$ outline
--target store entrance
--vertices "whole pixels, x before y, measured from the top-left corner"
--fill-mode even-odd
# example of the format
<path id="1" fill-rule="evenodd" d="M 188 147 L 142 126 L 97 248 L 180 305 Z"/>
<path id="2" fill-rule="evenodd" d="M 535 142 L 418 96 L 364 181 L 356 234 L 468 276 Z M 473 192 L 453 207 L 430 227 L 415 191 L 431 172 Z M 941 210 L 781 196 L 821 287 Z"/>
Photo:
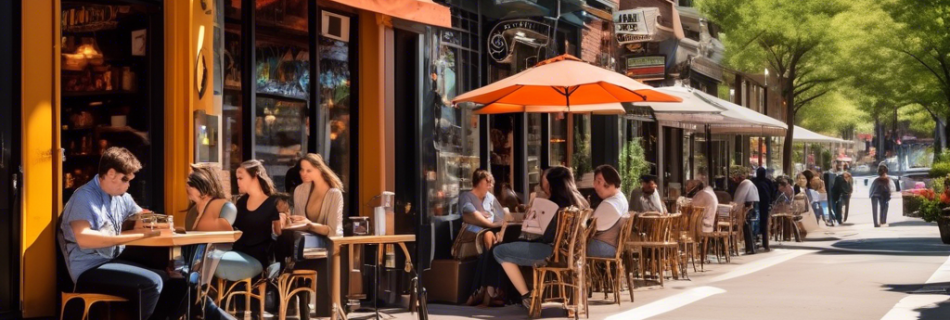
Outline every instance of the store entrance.
<path id="1" fill-rule="evenodd" d="M 11 317 L 16 318 L 19 314 L 19 289 L 20 239 L 19 235 L 20 197 L 18 190 L 21 182 L 20 161 L 20 97 L 20 34 L 15 30 L 20 30 L 20 18 L 19 1 L 5 1 L 0 4 L 0 47 L 13 48 L 12 50 L 0 50 L 0 238 L 0 262 L 0 314 L 0 318 Z"/>
<path id="2" fill-rule="evenodd" d="M 141 207 L 163 213 L 163 121 L 164 117 L 163 84 L 163 15 L 161 6 L 142 3 L 134 4 L 102 0 L 94 1 L 62 1 L 62 16 L 63 62 L 61 68 L 61 146 L 65 158 L 62 165 L 63 203 L 67 202 L 75 190 L 95 177 L 102 152 L 111 147 L 125 147 L 139 159 L 143 166 L 131 183 L 128 192 Z"/>

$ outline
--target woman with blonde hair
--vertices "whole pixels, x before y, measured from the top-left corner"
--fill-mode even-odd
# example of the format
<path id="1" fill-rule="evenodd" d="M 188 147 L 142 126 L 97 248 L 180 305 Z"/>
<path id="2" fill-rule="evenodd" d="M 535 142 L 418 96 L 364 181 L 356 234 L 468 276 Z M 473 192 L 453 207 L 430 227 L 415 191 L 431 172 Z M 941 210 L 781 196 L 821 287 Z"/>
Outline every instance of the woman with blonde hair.
<path id="1" fill-rule="evenodd" d="M 235 221 L 237 213 L 237 207 L 230 202 L 218 178 L 217 173 L 213 167 L 205 165 L 191 164 L 192 171 L 186 180 L 188 197 L 192 204 L 187 211 L 185 227 L 190 231 L 233 231 L 232 225 Z"/>

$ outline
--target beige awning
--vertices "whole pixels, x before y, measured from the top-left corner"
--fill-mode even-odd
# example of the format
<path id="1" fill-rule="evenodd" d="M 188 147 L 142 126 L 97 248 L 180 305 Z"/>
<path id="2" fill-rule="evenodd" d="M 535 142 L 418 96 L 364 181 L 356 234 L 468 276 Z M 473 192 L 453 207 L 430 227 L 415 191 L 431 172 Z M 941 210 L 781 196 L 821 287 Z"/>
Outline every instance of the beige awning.
<path id="1" fill-rule="evenodd" d="M 375 12 L 402 19 L 445 28 L 451 28 L 451 13 L 448 7 L 435 3 L 430 0 L 330 0 L 344 5 L 364 10 Z"/>

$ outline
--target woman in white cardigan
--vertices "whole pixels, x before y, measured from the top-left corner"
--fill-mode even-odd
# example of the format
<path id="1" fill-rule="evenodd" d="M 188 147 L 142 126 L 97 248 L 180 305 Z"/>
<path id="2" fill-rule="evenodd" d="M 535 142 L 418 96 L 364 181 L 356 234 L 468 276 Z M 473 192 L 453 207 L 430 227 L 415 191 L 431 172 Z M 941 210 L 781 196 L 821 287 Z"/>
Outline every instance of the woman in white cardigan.
<path id="1" fill-rule="evenodd" d="M 293 213 L 289 218 L 291 225 L 322 236 L 334 237 L 343 235 L 343 188 L 341 180 L 326 164 L 320 155 L 310 153 L 300 160 L 301 172 L 304 181 L 308 181 L 295 188 L 293 198 L 294 204 Z"/>

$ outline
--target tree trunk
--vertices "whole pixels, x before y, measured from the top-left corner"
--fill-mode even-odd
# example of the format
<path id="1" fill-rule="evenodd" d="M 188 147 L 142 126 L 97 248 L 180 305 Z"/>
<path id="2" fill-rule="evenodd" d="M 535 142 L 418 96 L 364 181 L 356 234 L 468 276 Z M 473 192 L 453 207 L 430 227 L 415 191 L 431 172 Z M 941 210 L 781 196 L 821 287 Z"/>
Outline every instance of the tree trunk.
<path id="1" fill-rule="evenodd" d="M 794 141 L 793 137 L 794 131 L 795 106 L 794 99 L 794 90 L 792 78 L 780 80 L 780 84 L 783 89 L 782 91 L 782 95 L 784 99 L 786 108 L 786 123 L 788 127 L 785 137 L 785 142 L 783 145 L 783 167 L 786 175 L 790 176 L 794 173 L 793 162 L 793 147 Z"/>
<path id="2" fill-rule="evenodd" d="M 934 152 L 935 157 L 941 154 L 945 148 L 946 144 L 945 126 L 941 122 L 939 118 L 933 117 L 934 122 L 935 120 L 934 145 L 933 144 Z"/>

